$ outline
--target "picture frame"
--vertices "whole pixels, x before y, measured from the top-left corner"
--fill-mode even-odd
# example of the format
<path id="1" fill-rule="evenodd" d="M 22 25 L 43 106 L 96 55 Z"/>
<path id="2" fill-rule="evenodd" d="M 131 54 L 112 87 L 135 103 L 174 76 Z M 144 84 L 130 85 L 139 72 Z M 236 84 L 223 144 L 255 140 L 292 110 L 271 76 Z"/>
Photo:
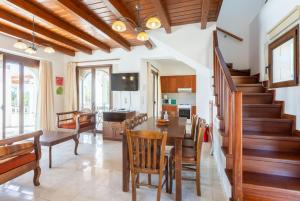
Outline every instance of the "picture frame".
<path id="1" fill-rule="evenodd" d="M 299 82 L 299 24 L 281 36 L 270 44 L 268 49 L 269 71 L 269 76 L 270 88 L 275 88 L 297 86 Z"/>

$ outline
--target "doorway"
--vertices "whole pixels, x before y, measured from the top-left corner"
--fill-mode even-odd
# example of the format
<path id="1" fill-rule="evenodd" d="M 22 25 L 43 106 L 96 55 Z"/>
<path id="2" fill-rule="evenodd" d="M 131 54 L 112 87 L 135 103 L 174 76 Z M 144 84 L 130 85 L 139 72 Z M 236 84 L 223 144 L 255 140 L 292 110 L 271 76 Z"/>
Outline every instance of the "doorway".
<path id="1" fill-rule="evenodd" d="M 16 56 L 12 55 L 1 55 L 1 75 L 0 73 L 1 90 L 2 92 L 0 101 L 1 107 L 0 113 L 1 115 L 1 137 L 5 139 L 6 138 L 18 135 L 21 133 L 27 133 L 36 130 L 37 126 L 36 121 L 39 79 L 38 61 Z"/>
<path id="2" fill-rule="evenodd" d="M 79 110 L 89 109 L 90 110 L 97 113 L 96 116 L 96 129 L 98 132 L 102 132 L 103 126 L 103 111 L 109 111 L 111 107 L 111 91 L 110 82 L 111 70 L 111 66 L 103 66 L 99 67 L 77 67 L 78 93 L 78 106 Z"/>

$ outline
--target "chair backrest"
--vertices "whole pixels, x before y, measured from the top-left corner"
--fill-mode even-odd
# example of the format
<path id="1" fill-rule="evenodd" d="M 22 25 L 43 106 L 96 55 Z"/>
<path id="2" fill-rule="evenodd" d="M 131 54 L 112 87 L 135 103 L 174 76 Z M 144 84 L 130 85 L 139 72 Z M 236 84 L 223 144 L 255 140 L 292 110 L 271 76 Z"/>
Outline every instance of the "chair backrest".
<path id="1" fill-rule="evenodd" d="M 196 159 L 199 163 L 201 158 L 201 153 L 203 141 L 204 134 L 206 129 L 206 126 L 204 122 L 204 119 L 199 118 L 197 123 L 195 135 L 195 140 L 196 138 L 195 144 L 196 158 Z"/>
<path id="2" fill-rule="evenodd" d="M 198 123 L 198 119 L 199 119 L 197 115 L 193 115 L 191 121 L 192 121 L 191 134 L 192 139 L 196 139 L 195 138 L 196 127 Z"/>
<path id="3" fill-rule="evenodd" d="M 130 166 L 131 170 L 135 173 L 139 172 L 142 173 L 157 174 L 161 173 L 164 167 L 165 159 L 165 149 L 167 138 L 167 132 L 162 132 L 164 133 L 159 132 L 149 131 L 127 131 L 127 137 L 129 152 Z"/>

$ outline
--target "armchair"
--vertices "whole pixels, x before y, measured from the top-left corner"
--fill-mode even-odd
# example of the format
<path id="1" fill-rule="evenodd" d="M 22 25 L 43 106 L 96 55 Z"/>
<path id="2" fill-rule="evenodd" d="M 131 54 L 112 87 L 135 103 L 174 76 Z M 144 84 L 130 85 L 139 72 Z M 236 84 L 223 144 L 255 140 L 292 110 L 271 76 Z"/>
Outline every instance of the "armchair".
<path id="1" fill-rule="evenodd" d="M 93 133 L 95 137 L 96 135 L 96 113 L 92 112 L 73 111 L 67 112 L 57 113 L 57 128 L 62 129 L 70 129 L 74 130 L 79 134 L 83 132 L 90 131 L 94 132 Z"/>
<path id="2" fill-rule="evenodd" d="M 21 135 L 16 137 L 0 140 L 0 185 L 32 170 L 34 170 L 34 175 L 33 182 L 35 186 L 40 186 L 39 178 L 41 173 L 41 169 L 39 163 L 41 157 L 41 153 L 40 136 L 42 135 L 42 131 L 38 131 L 33 133 Z M 33 142 L 25 141 L 24 140 L 30 139 L 34 138 Z"/>

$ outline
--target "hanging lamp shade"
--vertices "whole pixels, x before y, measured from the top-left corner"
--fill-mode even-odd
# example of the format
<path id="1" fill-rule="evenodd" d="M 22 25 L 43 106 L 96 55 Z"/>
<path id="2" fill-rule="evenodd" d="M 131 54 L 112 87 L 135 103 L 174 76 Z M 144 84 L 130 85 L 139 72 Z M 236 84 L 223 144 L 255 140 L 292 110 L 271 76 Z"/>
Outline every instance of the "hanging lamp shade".
<path id="1" fill-rule="evenodd" d="M 122 32 L 126 31 L 126 26 L 124 22 L 119 20 L 115 21 L 112 25 L 112 29 L 118 32 Z"/>
<path id="2" fill-rule="evenodd" d="M 157 29 L 161 27 L 161 23 L 159 19 L 156 17 L 150 17 L 146 22 L 146 27 L 150 29 Z"/>
<path id="3" fill-rule="evenodd" d="M 44 50 L 44 52 L 51 54 L 51 53 L 55 53 L 55 50 L 51 47 L 47 46 L 49 47 L 45 47 Z"/>
<path id="4" fill-rule="evenodd" d="M 27 48 L 28 47 L 27 44 L 26 45 L 23 41 L 19 40 L 14 44 L 14 46 L 15 48 L 23 50 Z"/>
<path id="5" fill-rule="evenodd" d="M 28 47 L 25 51 L 27 53 L 31 54 L 35 54 L 37 52 L 37 48 L 33 46 Z"/>
<path id="6" fill-rule="evenodd" d="M 146 32 L 142 31 L 138 33 L 137 38 L 137 39 L 141 41 L 145 41 L 149 40 L 149 36 Z"/>

